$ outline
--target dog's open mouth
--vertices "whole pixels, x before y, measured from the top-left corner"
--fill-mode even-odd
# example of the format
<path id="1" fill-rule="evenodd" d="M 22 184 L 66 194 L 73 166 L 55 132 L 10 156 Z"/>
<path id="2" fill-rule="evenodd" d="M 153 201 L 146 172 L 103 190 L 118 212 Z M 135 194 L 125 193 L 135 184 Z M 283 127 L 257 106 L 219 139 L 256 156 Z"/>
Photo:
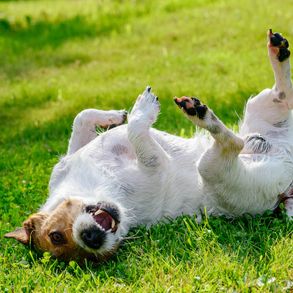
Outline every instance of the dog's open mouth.
<path id="1" fill-rule="evenodd" d="M 86 207 L 86 212 L 92 215 L 92 216 L 95 221 L 102 229 L 106 231 L 110 231 L 114 234 L 116 232 L 118 228 L 119 222 L 118 218 L 119 214 L 116 208 L 107 205 L 101 204 L 94 205 L 96 206 L 91 205 Z"/>

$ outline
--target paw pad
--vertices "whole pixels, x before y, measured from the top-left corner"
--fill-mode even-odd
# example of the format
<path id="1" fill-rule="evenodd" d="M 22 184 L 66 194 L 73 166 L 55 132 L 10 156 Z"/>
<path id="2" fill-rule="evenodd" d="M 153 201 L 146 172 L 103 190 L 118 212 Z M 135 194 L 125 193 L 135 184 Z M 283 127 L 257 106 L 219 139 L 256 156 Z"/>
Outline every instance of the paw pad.
<path id="1" fill-rule="evenodd" d="M 202 119 L 204 118 L 208 108 L 207 107 L 206 105 L 201 104 L 200 100 L 196 98 L 192 97 L 185 97 L 177 98 L 178 97 L 174 98 L 175 103 L 188 115 L 191 116 L 196 116 L 200 119 Z"/>
<path id="2" fill-rule="evenodd" d="M 290 55 L 290 51 L 288 50 L 289 46 L 289 42 L 279 33 L 273 33 L 271 29 L 269 32 L 270 44 L 272 47 L 276 47 L 279 48 L 279 53 L 278 51 L 277 57 L 280 62 L 282 62 L 287 59 Z"/>

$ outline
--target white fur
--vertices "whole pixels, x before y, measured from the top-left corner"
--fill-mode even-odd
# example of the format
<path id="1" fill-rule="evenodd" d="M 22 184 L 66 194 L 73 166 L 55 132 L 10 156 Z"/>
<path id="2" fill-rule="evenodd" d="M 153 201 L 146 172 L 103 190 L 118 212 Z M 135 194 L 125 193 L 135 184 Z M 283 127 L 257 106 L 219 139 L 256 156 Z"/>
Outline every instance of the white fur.
<path id="1" fill-rule="evenodd" d="M 192 139 L 185 139 L 150 128 L 159 113 L 159 104 L 156 98 L 148 89 L 138 98 L 130 115 L 128 125 L 119 126 L 97 136 L 95 131 L 96 125 L 118 124 L 122 122 L 123 112 L 116 111 L 106 112 L 92 109 L 81 112 L 75 119 L 67 155 L 53 169 L 50 184 L 50 195 L 42 210 L 47 211 L 53 210 L 64 199 L 72 197 L 81 199 L 85 204 L 95 204 L 101 201 L 117 204 L 121 217 L 117 232 L 107 234 L 107 240 L 99 252 L 110 250 L 120 238 L 127 234 L 129 228 L 142 224 L 150 225 L 165 218 L 174 218 L 183 214 L 190 215 L 196 213 L 199 218 L 205 208 L 209 214 L 215 215 L 238 216 L 244 213 L 260 214 L 269 209 L 273 209 L 278 201 L 279 194 L 288 192 L 293 176 L 293 127 L 291 111 L 293 104 L 293 92 L 291 84 L 289 60 L 279 63 L 269 48 L 269 55 L 274 71 L 276 83 L 273 89 L 267 89 L 248 101 L 239 134 L 235 136 L 209 109 L 204 119 L 188 117 L 194 124 L 209 131 L 211 135 L 199 133 Z M 82 243 L 78 235 L 79 230 L 93 221 L 89 215 L 81 214 L 74 223 L 74 238 L 82 247 Z M 255 133 L 263 135 L 268 144 L 262 146 L 257 139 L 250 139 Z M 289 216 L 293 216 L 293 199 L 288 199 L 286 203 Z"/>

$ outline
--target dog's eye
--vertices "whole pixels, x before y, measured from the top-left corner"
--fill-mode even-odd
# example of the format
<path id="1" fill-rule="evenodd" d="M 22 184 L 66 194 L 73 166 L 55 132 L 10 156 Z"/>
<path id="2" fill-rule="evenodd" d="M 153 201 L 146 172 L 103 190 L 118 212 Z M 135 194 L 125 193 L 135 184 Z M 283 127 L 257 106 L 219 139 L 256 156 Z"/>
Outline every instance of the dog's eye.
<path id="1" fill-rule="evenodd" d="M 58 232 L 51 232 L 49 235 L 50 238 L 52 243 L 56 245 L 64 244 L 66 242 L 64 237 L 62 233 Z"/>

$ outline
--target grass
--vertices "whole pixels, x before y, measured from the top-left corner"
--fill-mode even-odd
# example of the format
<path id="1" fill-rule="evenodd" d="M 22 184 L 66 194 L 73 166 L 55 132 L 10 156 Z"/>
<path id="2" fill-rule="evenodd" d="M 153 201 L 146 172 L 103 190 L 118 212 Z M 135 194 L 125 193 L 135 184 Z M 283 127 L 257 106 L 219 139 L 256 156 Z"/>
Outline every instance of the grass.
<path id="1" fill-rule="evenodd" d="M 265 34 L 268 27 L 280 31 L 293 41 L 293 20 L 290 0 L 278 1 L 189 0 L 107 1 L 98 0 L 68 1 L 0 1 L 0 126 L 0 288 L 0 292 L 91 292 L 95 291 L 112 292 L 187 292 L 191 291 L 210 292 L 269 292 L 290 291 L 293 287 L 293 248 L 292 225 L 282 214 L 277 217 L 269 213 L 255 218 L 248 216 L 232 220 L 222 219 L 207 219 L 198 226 L 193 217 L 181 217 L 167 224 L 159 224 L 148 230 L 143 227 L 133 230 L 129 235 L 134 238 L 125 241 L 116 256 L 105 264 L 80 267 L 74 262 L 67 264 L 51 259 L 48 253 L 40 256 L 11 240 L 3 239 L 3 235 L 21 224 L 26 217 L 37 210 L 46 198 L 48 181 L 52 167 L 66 150 L 72 120 L 79 111 L 88 107 L 107 109 L 130 108 L 138 94 L 150 83 L 160 98 L 162 109 L 156 128 L 191 137 L 193 130 L 190 124 L 173 105 L 171 98 L 175 95 L 196 95 L 206 102 L 227 125 L 234 126 L 241 115 L 246 98 L 273 84 L 273 76 L 266 55 Z"/>

